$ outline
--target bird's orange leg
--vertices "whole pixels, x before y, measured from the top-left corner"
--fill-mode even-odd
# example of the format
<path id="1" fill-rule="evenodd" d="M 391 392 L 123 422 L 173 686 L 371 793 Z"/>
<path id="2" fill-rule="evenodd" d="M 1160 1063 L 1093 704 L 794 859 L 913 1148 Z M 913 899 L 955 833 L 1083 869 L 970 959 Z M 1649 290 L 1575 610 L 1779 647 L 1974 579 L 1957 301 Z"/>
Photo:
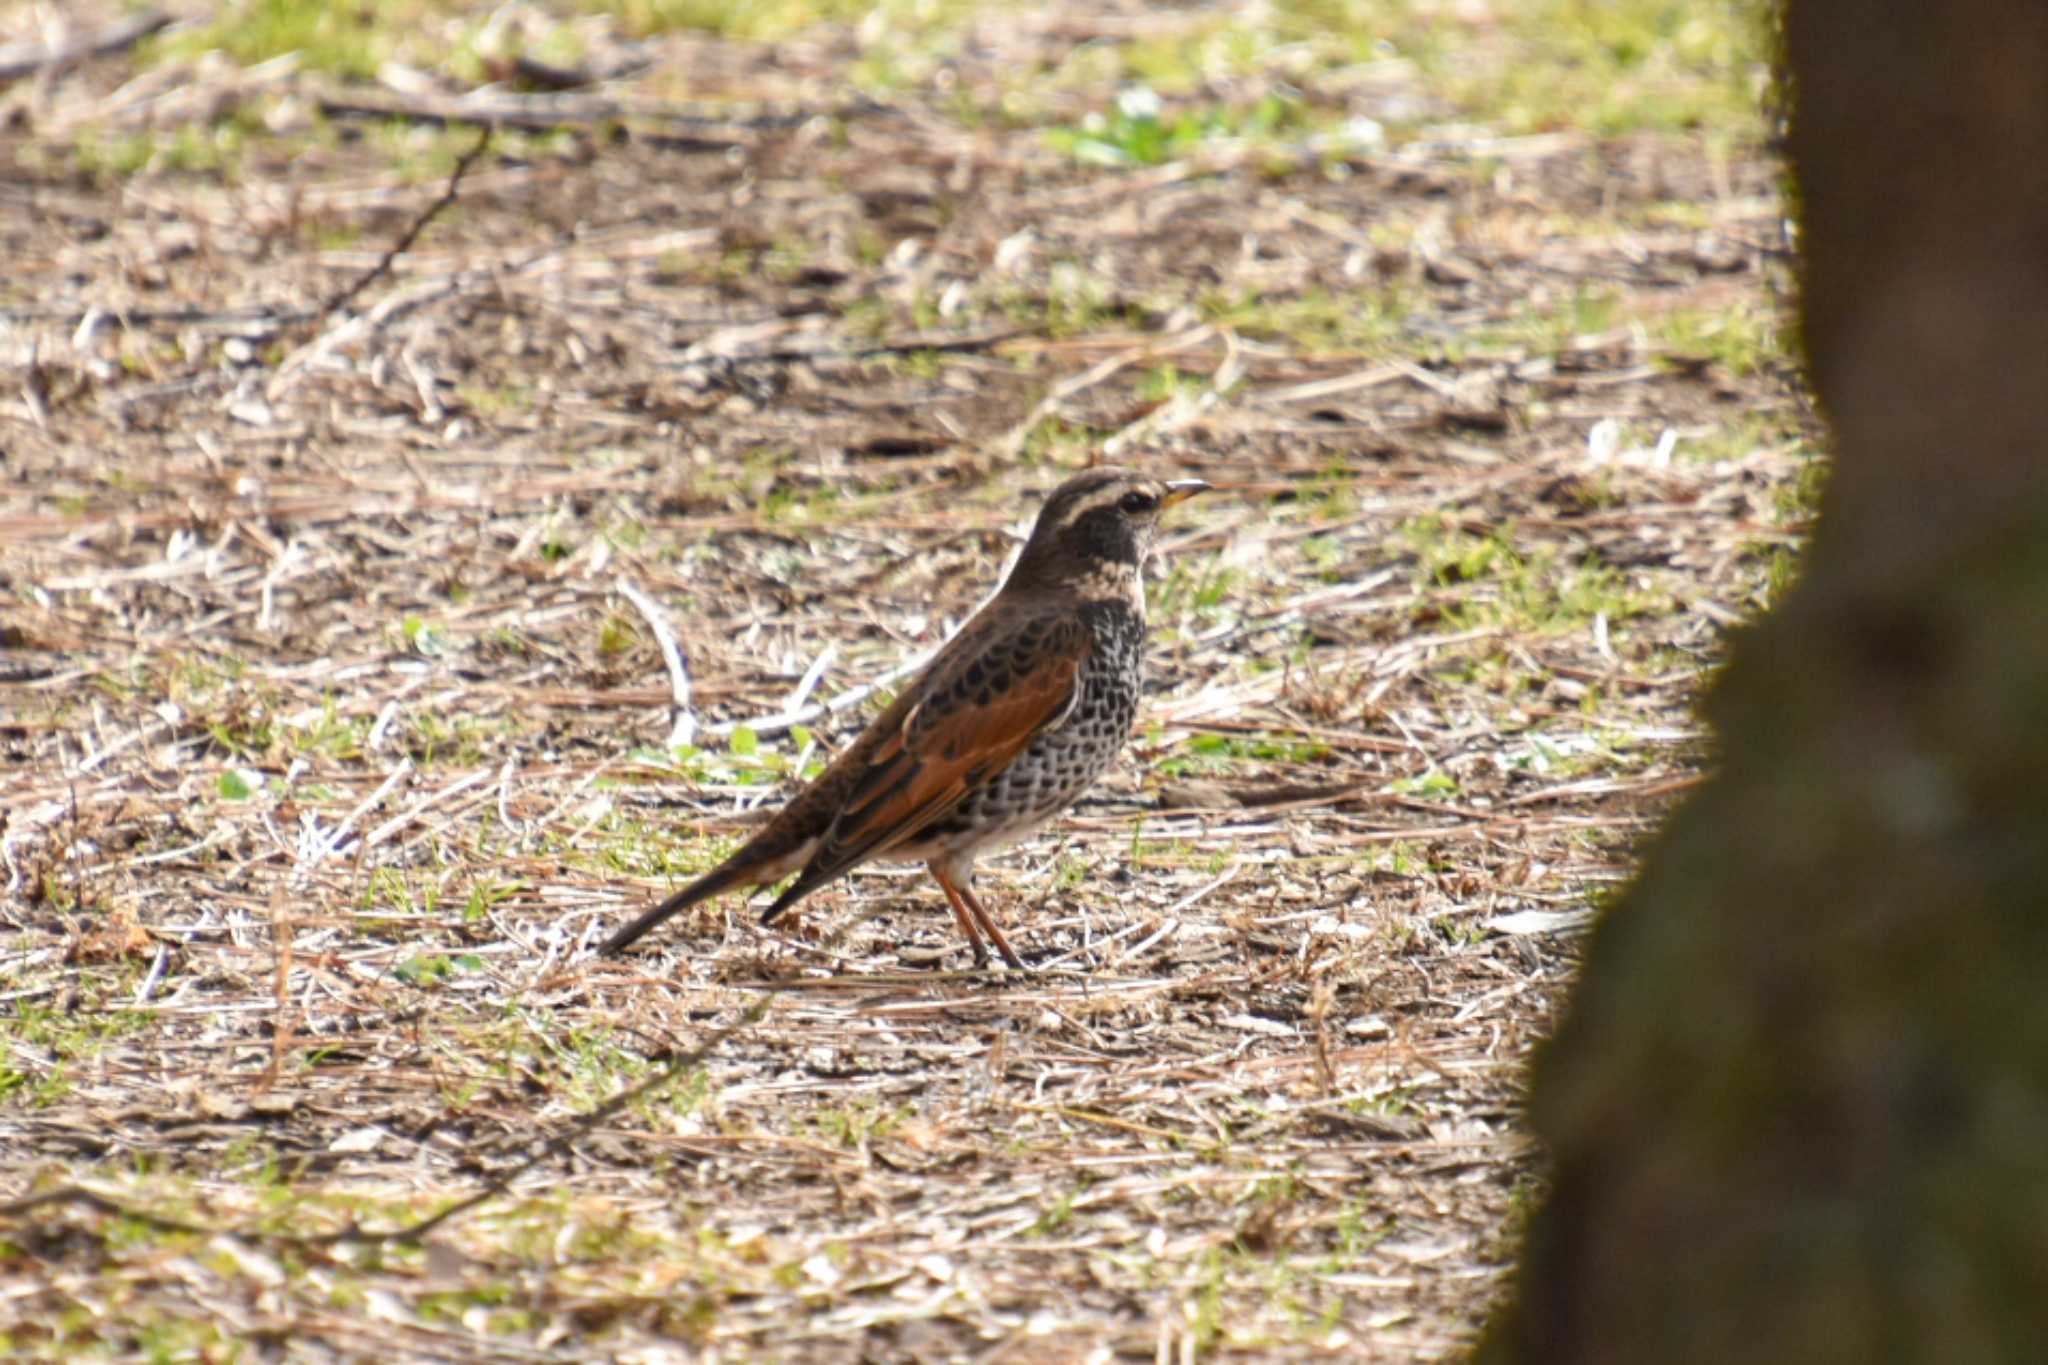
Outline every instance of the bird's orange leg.
<path id="1" fill-rule="evenodd" d="M 957 889 L 958 894 L 982 929 L 993 942 L 1007 965 L 1014 970 L 1027 971 L 1027 967 L 1010 946 L 995 919 L 974 894 L 969 883 L 963 881 Z"/>
<path id="2" fill-rule="evenodd" d="M 988 951 L 977 929 L 961 890 L 936 864 L 929 864 L 928 868 L 945 893 L 960 928 L 970 944 L 977 967 L 985 966 L 988 959 Z"/>

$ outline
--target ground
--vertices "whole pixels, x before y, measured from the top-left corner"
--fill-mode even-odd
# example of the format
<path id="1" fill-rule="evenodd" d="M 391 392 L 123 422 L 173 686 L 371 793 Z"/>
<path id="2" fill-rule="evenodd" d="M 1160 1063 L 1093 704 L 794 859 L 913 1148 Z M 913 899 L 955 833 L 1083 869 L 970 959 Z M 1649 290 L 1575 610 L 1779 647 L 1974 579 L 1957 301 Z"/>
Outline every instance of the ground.
<path id="1" fill-rule="evenodd" d="M 1160 6 L 646 1 L 591 5 L 193 3 L 163 29 L 18 79 L 0 94 L 0 356 L 0 1128 L 5 1144 L 0 1339 L 16 1359 L 1154 1359 L 1456 1356 L 1501 1290 L 1542 1160 L 1516 1126 L 1522 1071 L 1570 988 L 1576 934 L 1712 755 L 1689 709 L 1735 627 L 1788 581 L 1818 481 L 1815 427 L 1788 353 L 1783 205 L 1760 99 L 1767 64 L 1748 9 L 1650 0 Z M 1175 512 L 1154 567 L 1149 687 L 1129 754 L 1070 816 L 984 869 L 980 884 L 1034 971 L 976 972 L 921 871 L 862 870 L 768 930 L 738 897 L 681 916 L 621 961 L 590 956 L 603 934 L 730 847 L 992 589 L 1047 487 L 1098 458 L 1218 486 Z M 92 3 L 0 10 L 0 68 L 120 25 L 133 10 Z"/>

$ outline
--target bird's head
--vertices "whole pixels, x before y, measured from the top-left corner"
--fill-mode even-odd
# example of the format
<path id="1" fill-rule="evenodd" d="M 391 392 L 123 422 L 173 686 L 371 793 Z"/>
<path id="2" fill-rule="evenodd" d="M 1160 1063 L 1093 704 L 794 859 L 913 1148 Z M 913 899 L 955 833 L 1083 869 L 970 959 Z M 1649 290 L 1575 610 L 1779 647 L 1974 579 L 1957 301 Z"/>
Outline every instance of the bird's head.
<path id="1" fill-rule="evenodd" d="M 1011 587 L 1081 587 L 1100 579 L 1115 584 L 1133 584 L 1152 543 L 1164 510 L 1211 487 L 1201 480 L 1162 480 L 1125 469 L 1099 466 L 1068 479 L 1049 494 L 1009 581 Z"/>

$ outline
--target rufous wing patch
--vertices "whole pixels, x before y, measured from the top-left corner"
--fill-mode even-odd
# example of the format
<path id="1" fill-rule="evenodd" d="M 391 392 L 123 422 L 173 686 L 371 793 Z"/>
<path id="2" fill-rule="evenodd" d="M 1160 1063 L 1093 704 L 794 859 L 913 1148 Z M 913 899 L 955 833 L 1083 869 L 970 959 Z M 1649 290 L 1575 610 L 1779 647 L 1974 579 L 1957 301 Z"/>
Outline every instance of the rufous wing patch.
<path id="1" fill-rule="evenodd" d="M 1042 729 L 1067 715 L 1077 698 L 1079 676 L 1092 647 L 1092 638 L 1080 620 L 1039 618 L 1026 628 L 989 641 L 985 649 L 959 656 L 931 677 L 923 699 L 907 711 L 897 729 L 875 751 L 861 781 L 849 792 L 845 807 L 804 871 L 803 881 L 818 884 L 870 857 L 912 840 L 956 809 L 971 791 L 1008 765 Z"/>

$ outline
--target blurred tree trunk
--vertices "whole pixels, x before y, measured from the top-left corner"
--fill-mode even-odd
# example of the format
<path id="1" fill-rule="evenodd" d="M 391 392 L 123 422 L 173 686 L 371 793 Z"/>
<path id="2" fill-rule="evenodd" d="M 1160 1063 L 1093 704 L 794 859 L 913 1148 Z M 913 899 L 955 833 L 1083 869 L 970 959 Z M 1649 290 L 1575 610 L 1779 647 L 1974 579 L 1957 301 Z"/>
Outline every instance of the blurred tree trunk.
<path id="1" fill-rule="evenodd" d="M 1804 342 L 1838 455 L 1804 580 L 1737 648 L 1707 707 L 1724 746 L 1721 772 L 1649 850 L 1641 879 L 1597 929 L 1568 1019 L 1537 1065 L 1531 1119 L 1555 1155 L 1555 1189 L 1529 1226 L 1516 1302 L 1501 1313 L 1480 1355 L 1491 1364 L 2048 1360 L 2048 489 L 2048 0 L 1788 0 L 1785 31 L 1802 230 Z"/>

